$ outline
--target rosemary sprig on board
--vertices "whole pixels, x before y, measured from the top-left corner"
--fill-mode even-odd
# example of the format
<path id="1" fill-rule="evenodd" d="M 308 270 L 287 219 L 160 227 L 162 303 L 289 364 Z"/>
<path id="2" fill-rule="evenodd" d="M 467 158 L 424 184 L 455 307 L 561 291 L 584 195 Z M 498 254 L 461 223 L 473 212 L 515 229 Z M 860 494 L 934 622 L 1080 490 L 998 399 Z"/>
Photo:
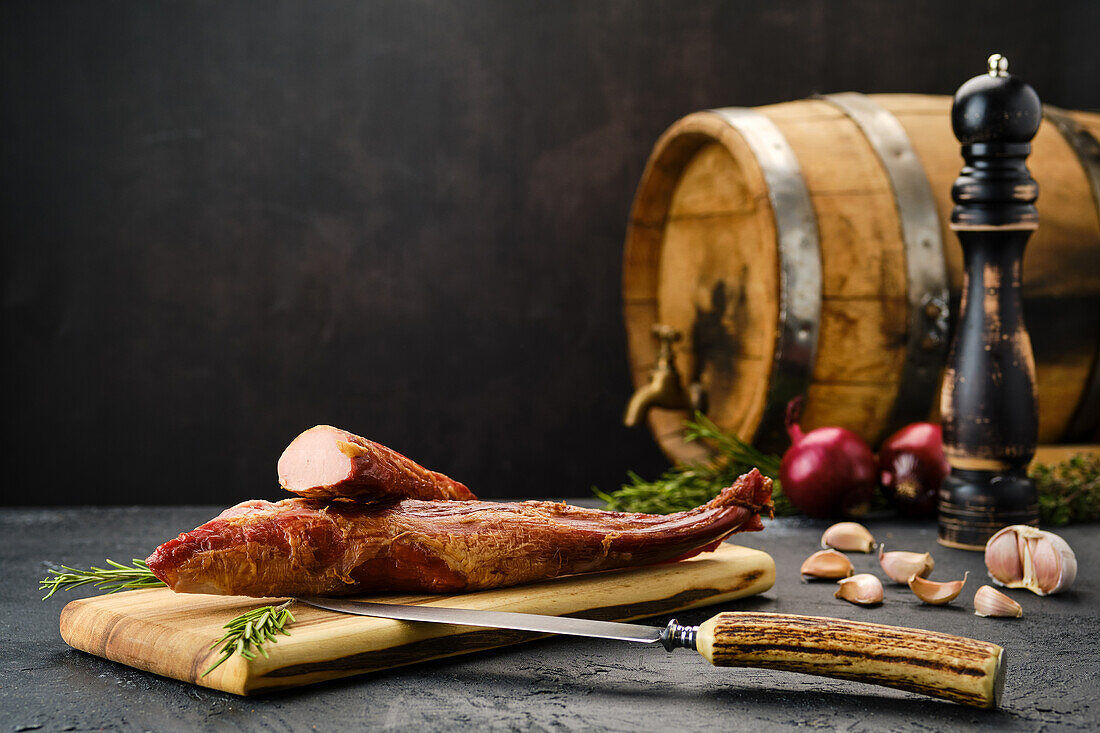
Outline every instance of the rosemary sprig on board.
<path id="1" fill-rule="evenodd" d="M 222 645 L 221 655 L 215 663 L 204 672 L 204 676 L 223 663 L 235 653 L 239 653 L 246 659 L 254 659 L 257 651 L 265 657 L 269 655 L 263 646 L 267 641 L 275 642 L 276 634 L 289 635 L 285 628 L 287 624 L 296 620 L 288 608 L 293 599 L 278 606 L 263 606 L 237 616 L 224 626 L 226 633 L 211 645 L 211 649 Z M 92 567 L 86 570 L 62 566 L 58 569 L 48 568 L 48 576 L 39 580 L 39 590 L 49 590 L 42 600 L 47 600 L 60 590 L 68 591 L 88 584 L 109 594 L 130 589 L 165 587 L 165 583 L 157 578 L 142 560 L 134 558 L 130 567 L 107 559 L 108 568 Z"/>
<path id="2" fill-rule="evenodd" d="M 249 660 L 255 658 L 257 651 L 267 659 L 268 653 L 264 647 L 265 642 L 277 643 L 277 634 L 289 635 L 285 628 L 288 623 L 293 622 L 295 618 L 289 609 L 293 598 L 277 606 L 265 606 L 254 609 L 234 618 L 222 628 L 228 629 L 223 636 L 212 644 L 210 648 L 216 648 L 221 645 L 221 656 L 200 676 L 204 677 L 236 653 Z"/>
<path id="3" fill-rule="evenodd" d="M 59 569 L 49 568 L 47 576 L 39 580 L 39 590 L 49 591 L 43 600 L 50 598 L 59 590 L 70 590 L 87 585 L 91 585 L 110 594 L 118 591 L 143 588 L 162 587 L 166 584 L 157 578 L 142 559 L 133 558 L 131 566 L 126 566 L 111 560 L 107 559 L 108 568 L 99 568 L 94 566 L 87 570 L 77 569 L 61 565 Z"/>
<path id="4" fill-rule="evenodd" d="M 776 515 L 788 515 L 798 513 L 783 494 L 778 480 L 780 463 L 779 456 L 764 453 L 735 436 L 724 432 L 700 412 L 696 412 L 694 418 L 684 422 L 684 437 L 686 441 L 704 440 L 709 442 L 717 454 L 711 462 L 690 464 L 669 469 L 654 481 L 647 481 L 633 472 L 628 472 L 629 482 L 616 491 L 607 493 L 594 488 L 595 495 L 606 503 L 611 510 L 664 514 L 691 509 L 713 498 L 725 487 L 730 485 L 742 474 L 754 467 L 773 480 L 773 502 Z"/>

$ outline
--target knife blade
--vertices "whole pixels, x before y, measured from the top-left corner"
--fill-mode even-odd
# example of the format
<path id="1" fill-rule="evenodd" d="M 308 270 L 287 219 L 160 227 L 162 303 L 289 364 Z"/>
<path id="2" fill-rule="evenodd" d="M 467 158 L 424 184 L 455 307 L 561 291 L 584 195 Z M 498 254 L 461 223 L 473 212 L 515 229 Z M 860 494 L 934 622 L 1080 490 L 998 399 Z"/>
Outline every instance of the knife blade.
<path id="1" fill-rule="evenodd" d="M 412 621 L 507 629 L 648 643 L 657 643 L 661 641 L 662 628 L 649 626 L 545 615 L 497 611 L 488 611 L 416 605 L 404 605 L 310 597 L 297 599 L 312 606 L 342 613 Z"/>
<path id="2" fill-rule="evenodd" d="M 383 603 L 303 596 L 298 602 L 340 613 L 417 622 L 519 630 L 654 644 L 659 643 L 669 652 L 677 648 L 694 649 L 715 666 L 769 668 L 870 683 L 911 691 L 976 707 L 994 708 L 999 705 L 1005 676 L 1004 649 L 992 643 L 936 632 L 831 618 L 758 612 L 722 612 L 698 626 L 681 626 L 674 618 L 664 627 L 522 613 Z"/>

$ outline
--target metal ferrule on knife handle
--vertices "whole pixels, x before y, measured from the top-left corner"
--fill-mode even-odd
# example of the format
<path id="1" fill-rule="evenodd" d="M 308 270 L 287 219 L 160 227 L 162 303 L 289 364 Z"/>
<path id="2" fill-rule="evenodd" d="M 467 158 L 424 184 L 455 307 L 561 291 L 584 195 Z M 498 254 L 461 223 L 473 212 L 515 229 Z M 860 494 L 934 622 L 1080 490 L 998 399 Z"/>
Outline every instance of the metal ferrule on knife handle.
<path id="1" fill-rule="evenodd" d="M 892 687 L 981 708 L 995 708 L 999 704 L 1004 682 L 1004 649 L 992 643 L 935 632 L 829 618 L 752 612 L 748 613 L 722 613 L 699 625 L 695 642 L 698 652 L 715 666 L 752 667 L 791 671 Z"/>

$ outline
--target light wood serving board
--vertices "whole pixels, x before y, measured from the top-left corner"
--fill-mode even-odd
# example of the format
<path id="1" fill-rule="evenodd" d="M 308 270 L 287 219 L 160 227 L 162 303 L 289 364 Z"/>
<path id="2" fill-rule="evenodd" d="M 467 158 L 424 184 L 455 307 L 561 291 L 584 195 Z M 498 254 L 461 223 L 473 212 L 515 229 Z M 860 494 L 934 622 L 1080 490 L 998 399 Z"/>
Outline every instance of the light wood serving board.
<path id="1" fill-rule="evenodd" d="M 218 658 L 210 644 L 222 635 L 222 625 L 251 608 L 284 600 L 185 594 L 162 588 L 124 592 L 73 601 L 61 611 L 61 636 L 72 647 L 143 670 L 208 687 L 242 695 L 312 683 L 532 640 L 544 636 L 537 633 L 389 620 L 346 615 L 297 604 L 290 607 L 297 621 L 288 626 L 289 635 L 266 647 L 271 657 L 247 660 L 235 655 L 204 678 L 200 675 Z M 718 550 L 685 561 L 641 568 L 559 578 L 525 586 L 455 595 L 378 595 L 363 600 L 523 612 L 622 621 L 638 619 L 726 601 L 767 591 L 775 580 L 775 564 L 767 553 L 725 543 Z"/>

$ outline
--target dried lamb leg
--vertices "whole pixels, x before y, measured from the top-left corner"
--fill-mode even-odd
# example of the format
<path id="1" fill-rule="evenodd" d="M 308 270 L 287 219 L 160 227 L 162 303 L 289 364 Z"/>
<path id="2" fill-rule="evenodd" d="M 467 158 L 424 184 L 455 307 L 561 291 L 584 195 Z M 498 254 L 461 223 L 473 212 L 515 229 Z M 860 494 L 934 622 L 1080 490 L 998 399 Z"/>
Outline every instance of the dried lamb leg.
<path id="1" fill-rule="evenodd" d="M 762 530 L 759 514 L 770 513 L 771 481 L 754 469 L 706 504 L 689 511 L 666 515 L 611 512 L 543 501 L 512 503 L 405 500 L 388 506 L 371 506 L 349 501 L 326 503 L 300 499 L 244 502 L 194 530 L 162 545 L 147 560 L 150 569 L 176 592 L 260 596 L 333 595 L 381 592 L 459 592 L 502 587 L 570 574 L 646 565 L 681 559 L 712 549 L 733 532 Z"/>
<path id="2" fill-rule="evenodd" d="M 387 447 L 341 429 L 325 425 L 318 425 L 302 433 L 284 451 L 278 462 L 279 484 L 286 490 L 309 499 L 349 498 L 364 501 L 391 499 L 423 499 L 473 500 L 477 498 L 466 486 L 442 474 L 427 469 Z"/>

